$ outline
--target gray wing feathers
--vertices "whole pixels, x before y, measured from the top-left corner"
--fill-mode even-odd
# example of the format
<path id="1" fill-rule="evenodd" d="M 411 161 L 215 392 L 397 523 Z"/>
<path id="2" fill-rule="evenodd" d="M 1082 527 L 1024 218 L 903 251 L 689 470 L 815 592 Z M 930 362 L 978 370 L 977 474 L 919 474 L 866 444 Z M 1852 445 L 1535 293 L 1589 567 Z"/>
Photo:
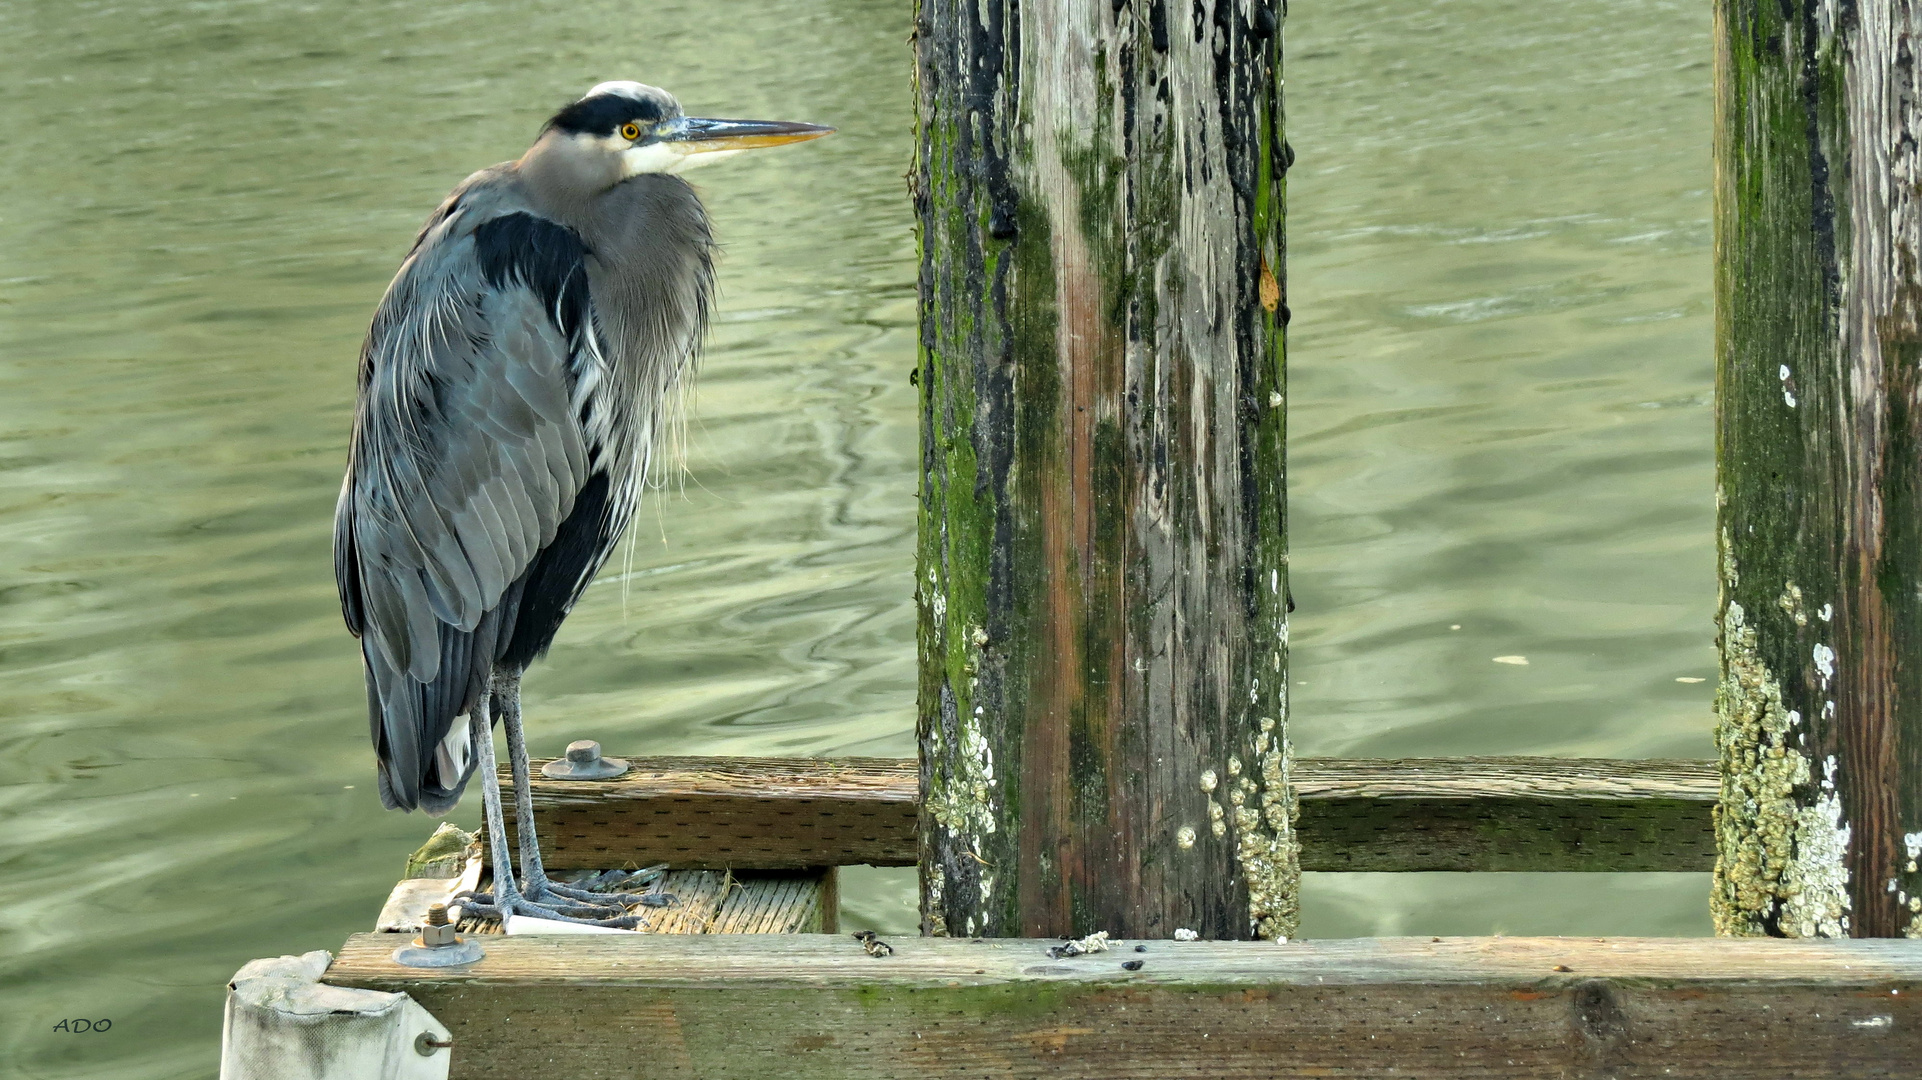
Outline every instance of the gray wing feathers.
<path id="1" fill-rule="evenodd" d="M 381 791 L 386 804 L 444 811 L 457 799 L 465 778 L 422 773 L 451 723 L 480 693 L 519 603 L 515 583 L 565 520 L 589 474 L 592 459 L 570 405 L 573 360 L 569 343 L 535 290 L 517 281 L 487 281 L 457 206 L 431 225 L 383 300 L 365 347 L 351 466 L 336 515 L 336 573 L 349 626 L 363 638 L 374 741 L 382 752 Z"/>
<path id="2" fill-rule="evenodd" d="M 403 317 L 389 322 L 377 316 L 370 348 L 373 375 L 356 434 L 353 489 L 353 529 L 362 578 L 382 578 L 365 582 L 366 630 L 392 667 L 423 683 L 433 679 L 441 663 L 436 622 L 471 632 L 554 534 L 588 475 L 589 456 L 578 425 L 568 412 L 570 348 L 532 289 L 515 285 L 487 286 L 467 237 L 453 237 L 423 246 L 382 308 L 399 308 Z"/>

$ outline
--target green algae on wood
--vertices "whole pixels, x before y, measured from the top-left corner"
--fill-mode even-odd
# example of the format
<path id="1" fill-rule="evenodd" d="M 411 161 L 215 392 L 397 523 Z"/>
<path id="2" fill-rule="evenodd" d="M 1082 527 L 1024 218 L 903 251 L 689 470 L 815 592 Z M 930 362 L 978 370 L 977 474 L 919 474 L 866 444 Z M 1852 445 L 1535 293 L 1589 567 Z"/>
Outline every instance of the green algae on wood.
<path id="1" fill-rule="evenodd" d="M 923 929 L 935 935 L 1128 933 L 1163 938 L 1181 926 L 1218 939 L 1292 932 L 1299 867 L 1286 735 L 1285 298 L 1284 180 L 1278 0 L 1203 3 L 1192 11 L 1127 0 L 920 0 L 915 30 L 920 151 L 910 179 L 920 234 L 922 464 L 918 566 Z"/>
<path id="2" fill-rule="evenodd" d="M 460 876 L 470 856 L 477 854 L 480 846 L 478 836 L 460 829 L 451 823 L 442 821 L 425 843 L 408 857 L 402 875 L 403 879 L 426 878 L 452 878 Z"/>
<path id="3" fill-rule="evenodd" d="M 1914 856 L 1922 847 L 1922 397 L 1922 76 L 1922 7 L 1909 0 L 1717 0 L 1716 145 L 1717 442 L 1722 583 L 1719 617 L 1722 664 L 1717 735 L 1725 775 L 1716 820 L 1719 855 L 1712 905 L 1719 933 L 1791 936 L 1892 936 L 1922 932 L 1922 882 Z"/>

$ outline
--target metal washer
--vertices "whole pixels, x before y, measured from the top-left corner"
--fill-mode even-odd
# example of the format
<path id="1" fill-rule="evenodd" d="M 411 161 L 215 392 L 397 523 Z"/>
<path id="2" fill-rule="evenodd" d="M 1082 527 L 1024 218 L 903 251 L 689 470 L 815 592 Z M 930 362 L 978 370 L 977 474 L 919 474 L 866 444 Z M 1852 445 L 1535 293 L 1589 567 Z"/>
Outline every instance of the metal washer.
<path id="1" fill-rule="evenodd" d="M 454 944 L 437 946 L 424 946 L 417 937 L 411 944 L 395 949 L 391 957 L 396 963 L 406 966 L 422 968 L 444 968 L 474 963 L 484 957 L 485 952 L 478 942 L 470 938 L 458 938 Z"/>

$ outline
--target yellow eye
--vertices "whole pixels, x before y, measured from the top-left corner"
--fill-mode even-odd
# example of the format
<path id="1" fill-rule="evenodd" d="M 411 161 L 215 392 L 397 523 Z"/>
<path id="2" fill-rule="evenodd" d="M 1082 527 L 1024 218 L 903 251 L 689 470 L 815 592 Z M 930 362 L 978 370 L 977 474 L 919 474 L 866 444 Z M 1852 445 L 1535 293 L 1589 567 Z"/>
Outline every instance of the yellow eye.
<path id="1" fill-rule="evenodd" d="M 641 136 L 642 132 L 640 126 L 633 122 L 628 122 L 620 128 L 620 136 L 630 141 L 637 141 Z"/>

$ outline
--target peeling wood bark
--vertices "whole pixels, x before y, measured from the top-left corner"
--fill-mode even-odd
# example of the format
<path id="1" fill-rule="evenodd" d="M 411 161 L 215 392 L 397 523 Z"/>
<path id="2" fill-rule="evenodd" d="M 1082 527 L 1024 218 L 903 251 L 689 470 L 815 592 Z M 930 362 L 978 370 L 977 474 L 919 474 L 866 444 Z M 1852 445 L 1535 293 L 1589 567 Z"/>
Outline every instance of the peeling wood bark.
<path id="1" fill-rule="evenodd" d="M 1904 0 L 1721 0 L 1717 3 L 1716 251 L 1722 682 L 1717 709 L 1725 779 L 1717 819 L 1720 853 L 1712 904 L 1720 933 L 1807 936 L 1922 934 L 1922 554 L 1922 149 L 1922 2 Z"/>
<path id="2" fill-rule="evenodd" d="M 1285 934 L 1293 927 L 1298 870 L 1286 737 L 1286 614 L 1283 145 L 1278 0 L 919 0 L 916 27 L 920 153 L 911 178 L 920 232 L 922 467 L 918 569 L 924 930 L 933 934 L 1167 933 L 1184 926 L 1214 938 Z"/>

